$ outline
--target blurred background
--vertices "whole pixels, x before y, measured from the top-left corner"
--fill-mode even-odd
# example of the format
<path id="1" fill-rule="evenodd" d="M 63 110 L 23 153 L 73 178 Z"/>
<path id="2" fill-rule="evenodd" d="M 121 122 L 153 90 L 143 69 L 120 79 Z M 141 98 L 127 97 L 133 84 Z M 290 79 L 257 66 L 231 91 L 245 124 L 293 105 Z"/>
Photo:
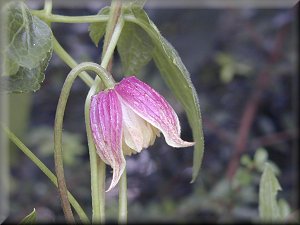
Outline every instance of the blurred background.
<path id="1" fill-rule="evenodd" d="M 291 213 L 291 219 L 299 209 L 298 194 L 298 83 L 297 62 L 298 52 L 297 7 L 288 6 L 284 7 L 264 7 L 235 5 L 203 8 L 200 4 L 175 6 L 169 5 L 151 7 L 150 1 L 144 8 L 164 36 L 175 48 L 189 71 L 199 97 L 202 114 L 205 143 L 205 150 L 202 167 L 198 178 L 195 183 L 191 184 L 193 148 L 174 149 L 166 144 L 163 137 L 159 138 L 153 146 L 139 154 L 127 158 L 128 186 L 129 222 L 213 222 L 258 221 L 258 186 L 262 171 L 262 166 L 265 161 L 271 162 L 282 187 L 278 197 Z M 54 53 L 41 88 L 37 93 L 23 94 L 10 94 L 9 99 L 11 130 L 54 172 L 53 151 L 53 126 L 56 107 L 61 88 L 70 69 Z M 62 221 L 63 215 L 57 191 L 41 171 L 22 153 L 11 143 L 10 150 L 10 212 L 8 221 L 18 222 L 35 207 L 40 221 Z M 79 79 L 73 85 L 65 114 L 63 139 L 65 156 L 65 167 L 68 187 L 84 208 L 91 216 L 91 207 L 89 169 L 89 159 L 84 120 L 84 102 L 89 88 Z M 54 35 L 71 56 L 78 62 L 88 61 L 99 62 L 102 49 L 102 41 L 96 49 L 88 34 L 88 24 L 72 24 L 52 23 Z M 192 141 L 192 134 L 182 107 L 165 85 L 152 60 L 137 76 L 160 92 L 170 103 L 178 114 L 182 127 L 182 139 Z M 88 4 L 76 3 L 74 7 L 58 5 L 54 2 L 53 13 L 67 15 L 95 15 L 105 4 L 94 1 Z M 108 221 L 116 221 L 117 215 L 118 191 L 116 187 L 106 195 L 107 199 L 106 209 Z M 115 52 L 113 75 L 118 82 L 123 76 L 119 56 Z M 28 1 L 29 6 L 33 9 L 42 9 L 42 1 Z M 111 181 L 111 170 L 107 168 L 107 185 Z"/>

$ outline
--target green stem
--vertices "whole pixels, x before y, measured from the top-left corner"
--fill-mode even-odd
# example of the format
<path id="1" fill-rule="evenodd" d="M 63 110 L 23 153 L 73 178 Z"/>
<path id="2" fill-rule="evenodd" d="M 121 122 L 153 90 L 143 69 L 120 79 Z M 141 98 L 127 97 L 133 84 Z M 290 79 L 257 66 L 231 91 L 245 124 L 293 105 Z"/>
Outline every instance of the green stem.
<path id="1" fill-rule="evenodd" d="M 108 18 L 108 16 L 104 15 L 97 15 L 79 16 L 68 16 L 52 14 L 50 15 L 45 15 L 44 11 L 42 10 L 31 10 L 31 13 L 36 16 L 45 21 L 48 21 L 60 23 L 88 23 L 103 22 L 107 22 Z"/>
<path id="2" fill-rule="evenodd" d="M 92 204 L 93 212 L 92 221 L 93 223 L 104 222 L 105 218 L 104 210 L 105 206 L 105 164 L 102 162 L 97 165 L 97 159 L 98 157 L 93 140 L 90 126 L 90 122 L 89 113 L 91 97 L 96 94 L 100 84 L 100 80 L 99 77 L 96 77 L 94 83 L 89 92 L 86 99 L 85 104 L 85 120 L 88 144 L 90 157 L 91 177 L 91 186 Z M 106 69 L 112 56 L 123 27 L 124 23 L 121 17 L 117 23 L 114 30 L 112 32 L 111 38 L 106 51 L 105 52 L 101 65 L 101 66 Z M 100 169 L 103 168 L 103 170 Z"/>
<path id="3" fill-rule="evenodd" d="M 91 185 L 92 207 L 92 223 L 98 222 L 103 222 L 105 216 L 100 213 L 101 204 L 104 205 L 104 199 L 100 198 L 104 196 L 99 196 L 99 189 L 100 189 L 99 185 L 97 163 L 97 155 L 95 147 L 93 140 L 92 135 L 90 124 L 89 112 L 90 108 L 90 103 L 91 97 L 95 94 L 97 85 L 93 85 L 88 94 L 85 103 L 85 120 L 88 146 L 90 159 L 91 181 Z"/>
<path id="4" fill-rule="evenodd" d="M 56 176 L 47 168 L 45 164 L 41 161 L 22 143 L 20 139 L 13 134 L 7 126 L 2 125 L 2 127 L 7 136 L 24 154 L 42 171 L 50 180 L 57 188 L 58 185 Z M 74 197 L 68 190 L 68 197 L 72 206 L 79 216 L 81 221 L 86 224 L 89 224 L 90 222 L 86 214 Z"/>
<path id="5" fill-rule="evenodd" d="M 119 184 L 119 217 L 118 222 L 119 224 L 123 224 L 127 223 L 127 182 L 126 167 L 121 177 Z"/>
<path id="6" fill-rule="evenodd" d="M 36 16 L 45 21 L 47 20 L 47 21 L 59 23 L 89 23 L 106 22 L 109 20 L 109 16 L 105 15 L 97 15 L 77 16 L 68 16 L 53 14 L 49 15 L 45 15 L 45 14 L 44 10 L 31 10 L 31 13 Z M 134 16 L 130 15 L 124 15 L 123 17 L 125 21 L 128 21 L 136 23 L 136 21 L 138 21 Z"/>
<path id="7" fill-rule="evenodd" d="M 124 21 L 122 17 L 119 17 L 119 18 L 111 36 L 111 37 L 106 50 L 105 53 L 102 58 L 101 65 L 103 68 L 107 68 L 109 64 L 110 59 L 111 59 L 114 52 L 114 50 L 116 46 L 122 30 L 124 25 Z"/>
<path id="8" fill-rule="evenodd" d="M 68 75 L 63 86 L 59 99 L 56 112 L 54 128 L 54 152 L 55 166 L 58 182 L 58 186 L 61 200 L 64 213 L 67 221 L 70 222 L 75 222 L 67 196 L 67 189 L 64 174 L 63 164 L 62 147 L 62 131 L 63 119 L 66 105 L 69 94 L 73 83 L 76 77 L 83 71 L 87 70 L 95 72 L 96 74 L 100 76 L 102 80 L 105 85 L 110 87 L 114 85 L 114 81 L 112 80 L 110 75 L 107 75 L 107 73 L 102 67 L 95 63 L 91 63 L 85 62 L 87 63 L 82 63 L 77 66 L 73 69 L 71 71 Z"/>
<path id="9" fill-rule="evenodd" d="M 53 49 L 56 54 L 70 67 L 72 68 L 72 69 L 78 65 L 76 61 L 67 53 L 59 43 L 55 37 L 53 35 Z M 79 76 L 87 85 L 91 87 L 94 81 L 92 77 L 87 73 L 84 70 L 83 72 L 79 74 Z"/>
<path id="10" fill-rule="evenodd" d="M 52 0 L 45 0 L 44 5 L 44 9 L 45 15 L 49 16 L 50 14 L 51 16 L 52 8 Z"/>
<path id="11" fill-rule="evenodd" d="M 52 11 L 52 0 L 45 0 L 44 5 L 44 15 L 48 17 L 51 15 Z M 45 20 L 48 25 L 51 26 L 51 21 L 47 20 Z"/>
<path id="12" fill-rule="evenodd" d="M 102 205 L 101 203 L 99 209 L 99 214 L 101 218 L 100 221 L 101 224 L 105 223 L 105 186 L 106 168 L 106 164 L 98 157 L 97 163 L 98 175 L 98 185 L 99 187 L 98 192 L 100 201 L 102 201 Z"/>

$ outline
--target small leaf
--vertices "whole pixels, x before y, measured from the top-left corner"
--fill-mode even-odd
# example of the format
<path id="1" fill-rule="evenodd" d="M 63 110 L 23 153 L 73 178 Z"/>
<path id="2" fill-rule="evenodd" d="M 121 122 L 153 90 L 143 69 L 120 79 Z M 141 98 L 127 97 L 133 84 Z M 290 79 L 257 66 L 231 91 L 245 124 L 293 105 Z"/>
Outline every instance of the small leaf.
<path id="1" fill-rule="evenodd" d="M 32 212 L 29 214 L 23 219 L 22 220 L 19 224 L 36 224 L 36 212 L 35 207 Z"/>
<path id="2" fill-rule="evenodd" d="M 97 47 L 100 40 L 104 35 L 105 34 L 106 26 L 107 22 L 96 22 L 98 23 L 93 23 L 89 26 L 88 31 L 89 29 L 89 35 L 93 42 L 96 46 Z M 110 10 L 110 7 L 104 7 L 99 11 L 97 15 L 108 15 Z"/>
<path id="3" fill-rule="evenodd" d="M 117 47 L 121 60 L 123 68 L 124 75 L 131 75 L 138 74 L 143 66 L 144 66 L 151 60 L 154 47 L 152 41 L 147 33 L 143 29 L 136 25 L 130 23 L 126 23 L 123 29 L 118 42 Z"/>
<path id="4" fill-rule="evenodd" d="M 272 168 L 269 163 L 266 163 L 264 169 L 260 182 L 259 195 L 259 212 L 261 220 L 265 221 L 266 222 L 275 222 L 282 218 L 280 218 L 280 213 L 277 202 L 276 198 L 277 194 L 278 191 L 282 189 L 274 173 Z"/>
<path id="5" fill-rule="evenodd" d="M 6 6 L 7 23 L 6 30 L 8 36 L 7 39 L 7 45 L 4 51 L 8 54 L 9 58 L 13 60 L 21 66 L 26 68 L 31 69 L 38 67 L 40 63 L 40 61 L 45 59 L 52 48 L 52 39 L 51 41 L 52 34 L 51 30 L 46 23 L 41 20 L 35 16 L 31 15 L 29 10 L 23 2 L 19 1 L 14 1 L 16 2 L 12 2 Z"/>
<path id="6" fill-rule="evenodd" d="M 190 78 L 190 75 L 180 58 L 177 52 L 169 42 L 163 37 L 161 35 L 159 31 L 152 21 L 151 22 L 144 10 L 138 7 L 133 7 L 132 12 L 136 19 L 138 24 L 147 32 L 155 46 L 153 53 L 153 59 L 163 78 L 175 96 L 181 103 L 187 114 L 188 121 L 192 128 L 194 141 L 196 142 L 195 146 L 194 155 L 193 170 L 192 183 L 196 179 L 200 169 L 204 151 L 204 140 L 202 128 L 202 122 L 198 97 Z"/>

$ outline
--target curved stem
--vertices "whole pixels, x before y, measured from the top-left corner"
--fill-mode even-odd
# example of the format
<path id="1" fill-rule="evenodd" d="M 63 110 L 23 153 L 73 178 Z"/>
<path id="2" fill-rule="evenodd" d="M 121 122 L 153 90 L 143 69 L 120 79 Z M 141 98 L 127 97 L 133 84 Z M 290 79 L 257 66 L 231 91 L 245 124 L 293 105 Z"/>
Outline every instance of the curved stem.
<path id="1" fill-rule="evenodd" d="M 24 145 L 21 140 L 12 133 L 9 128 L 3 125 L 2 126 L 2 127 L 7 136 L 24 154 L 42 171 L 50 180 L 57 188 L 58 185 L 56 176 L 48 169 L 46 165 L 35 156 L 33 152 Z M 81 221 L 86 224 L 89 224 L 90 222 L 86 214 L 74 197 L 68 190 L 68 197 L 72 206 L 79 216 Z"/>
<path id="2" fill-rule="evenodd" d="M 119 214 L 118 223 L 121 224 L 127 223 L 127 182 L 126 167 L 121 177 L 119 185 Z"/>
<path id="3" fill-rule="evenodd" d="M 63 119 L 66 105 L 69 94 L 73 83 L 75 79 L 82 71 L 89 70 L 94 72 L 100 76 L 106 86 L 111 87 L 114 85 L 114 81 L 112 80 L 111 76 L 107 75 L 107 72 L 99 65 L 95 63 L 91 63 L 85 62 L 87 63 L 82 63 L 77 66 L 73 69 L 71 71 L 68 75 L 63 86 L 57 107 L 55 119 L 54 130 L 54 150 L 55 168 L 57 176 L 58 182 L 58 186 L 61 200 L 64 213 L 67 221 L 70 222 L 75 222 L 67 196 L 67 189 L 64 174 L 63 164 L 62 147 L 62 131 Z"/>

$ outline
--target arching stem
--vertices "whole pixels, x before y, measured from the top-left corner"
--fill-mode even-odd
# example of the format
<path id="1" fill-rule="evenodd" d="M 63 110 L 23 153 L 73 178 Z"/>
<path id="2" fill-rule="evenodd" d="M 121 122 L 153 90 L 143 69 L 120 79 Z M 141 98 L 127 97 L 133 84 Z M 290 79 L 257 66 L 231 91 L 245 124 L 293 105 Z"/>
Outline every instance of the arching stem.
<path id="1" fill-rule="evenodd" d="M 95 63 L 86 62 L 80 64 L 70 71 L 66 79 L 61 92 L 58 103 L 56 112 L 54 128 L 54 152 L 55 168 L 57 176 L 59 193 L 60 194 L 61 202 L 63 209 L 67 222 L 71 223 L 75 222 L 68 198 L 67 193 L 66 181 L 65 181 L 63 164 L 62 147 L 62 131 L 63 119 L 66 105 L 71 88 L 73 83 L 76 78 L 81 72 L 86 70 L 95 72 L 99 76 L 103 82 L 107 87 L 114 87 L 114 82 L 111 75 L 104 69 L 99 65 Z"/>

